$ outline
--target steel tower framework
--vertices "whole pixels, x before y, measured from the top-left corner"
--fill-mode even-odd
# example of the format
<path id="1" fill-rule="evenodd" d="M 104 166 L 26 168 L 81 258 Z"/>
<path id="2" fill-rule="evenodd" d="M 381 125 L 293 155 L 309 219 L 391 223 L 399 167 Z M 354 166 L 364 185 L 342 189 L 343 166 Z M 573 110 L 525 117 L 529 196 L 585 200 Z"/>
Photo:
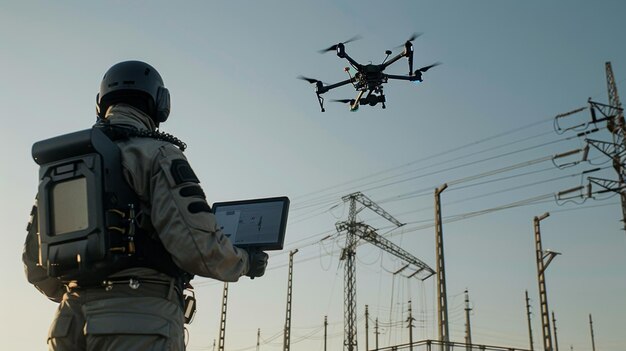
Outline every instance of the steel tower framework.
<path id="1" fill-rule="evenodd" d="M 342 201 L 349 203 L 349 213 L 348 220 L 336 223 L 337 232 L 346 232 L 346 243 L 339 260 L 345 260 L 344 277 L 344 350 L 351 351 L 357 351 L 356 301 L 356 280 L 355 259 L 357 242 L 359 238 L 363 239 L 396 256 L 408 263 L 402 270 L 411 265 L 415 267 L 415 272 L 410 277 L 416 276 L 424 281 L 435 273 L 433 269 L 400 247 L 378 234 L 374 228 L 357 220 L 357 214 L 366 207 L 370 209 L 382 217 L 399 227 L 403 224 L 359 191 L 342 197 Z M 357 202 L 365 207 L 357 209 Z"/>

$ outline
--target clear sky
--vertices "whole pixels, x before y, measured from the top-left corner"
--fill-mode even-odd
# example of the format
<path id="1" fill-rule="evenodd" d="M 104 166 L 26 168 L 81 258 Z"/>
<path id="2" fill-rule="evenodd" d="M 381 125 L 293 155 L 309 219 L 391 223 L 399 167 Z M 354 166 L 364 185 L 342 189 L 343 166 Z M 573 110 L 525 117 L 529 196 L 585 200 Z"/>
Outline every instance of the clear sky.
<path id="1" fill-rule="evenodd" d="M 288 251 L 298 247 L 294 268 L 292 347 L 299 350 L 323 350 L 323 316 L 329 316 L 329 349 L 341 350 L 343 339 L 343 265 L 338 256 L 346 238 L 334 233 L 334 223 L 348 218 L 341 196 L 360 190 L 408 226 L 398 231 L 367 209 L 359 218 L 434 268 L 433 189 L 447 181 L 451 185 L 442 195 L 451 340 L 464 341 L 463 291 L 468 288 L 472 307 L 472 338 L 475 343 L 529 348 L 523 291 L 528 289 L 534 314 L 532 326 L 536 349 L 542 349 L 532 219 L 549 210 L 552 215 L 541 223 L 545 248 L 561 252 L 546 272 L 549 303 L 557 318 L 559 344 L 562 349 L 591 350 L 588 315 L 593 314 L 597 350 L 622 351 L 626 345 L 626 234 L 622 229 L 619 198 L 600 193 L 595 200 L 559 203 L 547 195 L 544 201 L 477 216 L 468 215 L 588 183 L 582 171 L 611 165 L 597 150 L 590 153 L 591 162 L 560 170 L 545 157 L 585 146 L 575 132 L 555 133 L 552 117 L 585 105 L 588 98 L 607 103 L 605 61 L 611 61 L 622 100 L 626 99 L 625 3 L 621 1 L 320 1 L 107 1 L 3 1 L 0 5 L 0 103 L 2 107 L 0 209 L 5 241 L 0 247 L 0 264 L 4 278 L 1 303 L 0 346 L 3 350 L 45 350 L 47 330 L 56 307 L 26 282 L 20 262 L 25 229 L 37 184 L 37 168 L 30 155 L 31 145 L 38 140 L 90 127 L 95 120 L 94 101 L 102 74 L 113 64 L 128 59 L 143 60 L 157 67 L 172 95 L 172 115 L 162 129 L 179 137 L 190 146 L 186 154 L 202 182 L 210 202 L 284 195 L 293 200 L 284 252 L 272 252 L 266 277 L 231 284 L 226 335 L 227 350 L 254 350 L 260 328 L 262 350 L 280 350 L 285 315 Z M 393 274 L 403 263 L 365 243 L 357 249 L 357 292 L 359 348 L 365 349 L 364 305 L 369 305 L 371 329 L 377 317 L 381 326 L 380 347 L 409 341 L 406 325 L 408 303 L 411 299 L 416 322 L 415 339 L 437 339 L 434 277 L 423 282 Z M 362 63 L 381 62 L 387 49 L 395 50 L 416 31 L 424 34 L 415 41 L 415 68 L 439 61 L 444 64 L 427 72 L 424 83 L 392 82 L 386 85 L 387 109 L 365 106 L 355 113 L 329 100 L 355 97 L 355 90 L 348 86 L 327 93 L 326 113 L 320 113 L 313 87 L 296 78 L 300 74 L 332 83 L 346 78 L 344 60 L 317 51 L 358 34 L 364 38 L 347 45 L 348 54 Z M 218 336 L 222 283 L 205 278 L 195 279 L 199 310 L 190 330 L 189 350 L 210 350 Z M 406 74 L 405 60 L 390 66 L 389 73 Z M 582 123 L 590 118 L 586 110 L 563 122 Z M 606 129 L 592 135 L 594 139 L 611 140 Z M 599 177 L 616 178 L 610 169 L 594 174 Z"/>

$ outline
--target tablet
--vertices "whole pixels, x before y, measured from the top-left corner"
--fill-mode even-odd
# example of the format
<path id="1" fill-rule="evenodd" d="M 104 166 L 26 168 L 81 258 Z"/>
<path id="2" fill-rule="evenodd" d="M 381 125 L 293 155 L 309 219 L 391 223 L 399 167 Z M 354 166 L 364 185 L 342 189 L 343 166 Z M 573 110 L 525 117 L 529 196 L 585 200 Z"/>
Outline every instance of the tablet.
<path id="1" fill-rule="evenodd" d="M 282 250 L 284 241 L 290 200 L 286 197 L 275 197 L 271 198 L 223 202 L 218 202 L 213 204 L 212 209 L 217 221 L 219 227 L 222 231 L 231 241 L 236 247 L 253 247 L 262 250 Z"/>

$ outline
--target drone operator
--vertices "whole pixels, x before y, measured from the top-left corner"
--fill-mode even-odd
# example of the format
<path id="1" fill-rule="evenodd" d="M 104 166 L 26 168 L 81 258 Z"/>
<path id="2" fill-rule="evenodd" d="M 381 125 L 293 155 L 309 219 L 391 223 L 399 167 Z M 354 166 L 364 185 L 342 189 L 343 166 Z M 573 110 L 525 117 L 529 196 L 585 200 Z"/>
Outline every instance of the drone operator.
<path id="1" fill-rule="evenodd" d="M 124 218 L 124 228 L 107 227 L 108 230 L 123 232 L 124 248 L 110 248 L 111 264 L 104 262 L 98 271 L 80 273 L 68 280 L 63 264 L 50 263 L 56 256 L 49 254 L 48 263 L 41 261 L 42 219 L 56 214 L 46 213 L 52 209 L 42 201 L 41 185 L 36 204 L 32 211 L 23 256 L 28 281 L 59 306 L 49 331 L 48 350 L 184 350 L 185 299 L 183 290 L 191 288 L 189 282 L 195 274 L 233 283 L 244 275 L 254 278 L 264 275 L 268 257 L 264 251 L 236 248 L 218 228 L 199 181 L 183 153 L 186 145 L 173 136 L 157 131 L 159 124 L 167 120 L 170 110 L 169 94 L 159 73 L 147 63 L 136 61 L 125 61 L 112 66 L 103 77 L 97 99 L 98 122 L 93 127 L 102 131 L 119 149 L 123 184 L 117 184 L 115 189 L 130 187 L 135 206 L 125 210 L 105 209 L 104 203 L 94 210 Z M 61 242 L 54 253 L 60 255 L 74 249 Z M 90 260 L 89 251 L 84 255 L 72 255 L 79 265 Z M 55 204 L 57 211 L 67 211 L 71 204 Z M 123 259 L 114 260 L 117 251 L 124 252 Z M 107 272 L 102 278 L 99 272 Z M 126 194 L 112 194 L 118 197 Z"/>

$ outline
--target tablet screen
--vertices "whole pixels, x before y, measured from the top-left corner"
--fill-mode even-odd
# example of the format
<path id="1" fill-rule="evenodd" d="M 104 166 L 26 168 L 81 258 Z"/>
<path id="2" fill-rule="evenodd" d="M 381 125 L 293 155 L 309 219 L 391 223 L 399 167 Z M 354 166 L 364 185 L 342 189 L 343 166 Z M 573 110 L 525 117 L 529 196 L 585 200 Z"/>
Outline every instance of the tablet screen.
<path id="1" fill-rule="evenodd" d="M 289 199 L 286 197 L 271 198 L 214 203 L 212 208 L 217 220 L 218 226 L 234 245 L 240 247 L 254 247 L 264 250 L 281 250 L 283 247 L 289 204 Z"/>

